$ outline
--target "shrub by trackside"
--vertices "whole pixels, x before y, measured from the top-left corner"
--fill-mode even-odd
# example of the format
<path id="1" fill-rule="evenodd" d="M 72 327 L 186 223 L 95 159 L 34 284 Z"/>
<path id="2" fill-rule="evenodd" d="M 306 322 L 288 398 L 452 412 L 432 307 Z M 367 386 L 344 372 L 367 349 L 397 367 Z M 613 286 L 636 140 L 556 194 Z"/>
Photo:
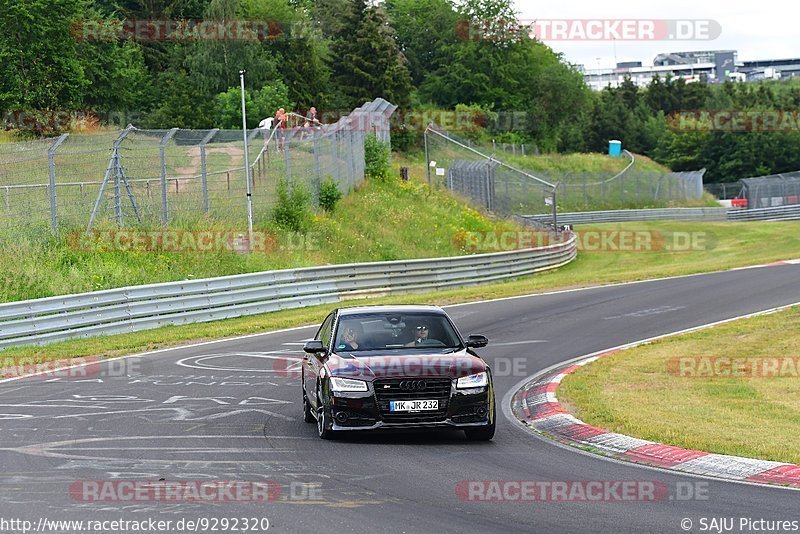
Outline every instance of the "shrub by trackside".
<path id="1" fill-rule="evenodd" d="M 331 177 L 327 177 L 320 185 L 319 196 L 319 206 L 325 211 L 329 213 L 334 211 L 336 204 L 340 201 L 343 196 L 343 194 L 338 185 Z"/>
<path id="2" fill-rule="evenodd" d="M 367 135 L 365 139 L 365 172 L 368 177 L 378 179 L 387 179 L 390 175 L 390 150 L 389 145 L 380 141 L 373 135 Z"/>
<path id="3" fill-rule="evenodd" d="M 278 227 L 291 231 L 305 234 L 310 228 L 312 224 L 311 197 L 307 187 L 301 183 L 294 183 L 290 185 L 286 179 L 280 179 L 276 186 L 277 202 L 273 212 L 273 220 Z"/>

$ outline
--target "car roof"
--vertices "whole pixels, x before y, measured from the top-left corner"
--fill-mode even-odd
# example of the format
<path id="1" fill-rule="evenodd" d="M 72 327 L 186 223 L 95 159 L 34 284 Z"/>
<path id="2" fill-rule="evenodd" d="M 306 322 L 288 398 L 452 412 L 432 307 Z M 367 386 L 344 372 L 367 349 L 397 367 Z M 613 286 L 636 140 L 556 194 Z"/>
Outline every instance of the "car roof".
<path id="1" fill-rule="evenodd" d="M 425 305 L 376 305 L 374 306 L 364 306 L 340 308 L 338 311 L 339 316 L 369 313 L 397 313 L 424 312 L 440 314 L 445 314 L 444 310 L 437 306 Z"/>

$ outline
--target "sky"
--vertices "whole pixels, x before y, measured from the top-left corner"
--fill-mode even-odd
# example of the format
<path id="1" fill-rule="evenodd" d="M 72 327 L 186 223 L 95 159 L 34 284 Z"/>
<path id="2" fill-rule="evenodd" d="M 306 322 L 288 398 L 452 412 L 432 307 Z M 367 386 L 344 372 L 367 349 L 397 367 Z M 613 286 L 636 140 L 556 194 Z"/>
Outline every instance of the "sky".
<path id="1" fill-rule="evenodd" d="M 720 36 L 712 40 L 651 40 L 645 41 L 593 40 L 544 40 L 555 52 L 562 52 L 568 62 L 584 65 L 588 69 L 614 67 L 615 61 L 642 61 L 643 66 L 651 65 L 656 55 L 663 52 L 730 49 L 738 51 L 737 60 L 800 58 L 800 3 L 795 0 L 749 0 L 683 0 L 636 2 L 589 0 L 546 1 L 515 0 L 521 19 L 528 21 L 591 19 L 606 20 L 610 19 L 681 20 L 686 21 L 715 20 L 721 28 Z"/>

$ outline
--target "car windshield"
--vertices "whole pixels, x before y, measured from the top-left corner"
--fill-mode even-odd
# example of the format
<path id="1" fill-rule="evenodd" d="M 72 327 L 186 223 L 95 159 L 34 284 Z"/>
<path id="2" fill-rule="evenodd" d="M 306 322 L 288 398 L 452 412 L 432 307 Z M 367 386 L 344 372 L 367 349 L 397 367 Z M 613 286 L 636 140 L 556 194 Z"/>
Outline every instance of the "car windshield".
<path id="1" fill-rule="evenodd" d="M 427 312 L 405 313 L 376 313 L 348 315 L 341 318 L 338 325 L 334 345 L 336 351 L 356 352 L 399 349 L 436 350 L 461 349 L 462 345 L 459 337 L 450 321 L 445 315 Z"/>

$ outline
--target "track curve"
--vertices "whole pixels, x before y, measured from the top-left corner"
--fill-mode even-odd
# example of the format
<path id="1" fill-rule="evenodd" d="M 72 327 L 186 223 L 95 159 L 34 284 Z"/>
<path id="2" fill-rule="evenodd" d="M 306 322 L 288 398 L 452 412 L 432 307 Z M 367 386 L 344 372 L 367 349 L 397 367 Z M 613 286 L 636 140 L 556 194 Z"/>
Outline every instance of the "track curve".
<path id="1" fill-rule="evenodd" d="M 173 520 L 206 517 L 268 517 L 273 531 L 344 530 L 358 532 L 598 531 L 677 532 L 685 518 L 693 519 L 696 532 L 703 516 L 797 521 L 797 492 L 708 480 L 706 500 L 673 499 L 674 488 L 697 479 L 595 459 L 535 438 L 498 413 L 498 433 L 491 443 L 468 443 L 459 432 L 357 435 L 333 443 L 317 439 L 313 425 L 303 423 L 295 364 L 302 340 L 313 335 L 313 328 L 302 328 L 151 353 L 93 366 L 89 375 L 0 381 L 0 517 L 70 519 Z M 498 402 L 524 378 L 550 366 L 593 351 L 798 301 L 800 265 L 781 265 L 454 306 L 447 309 L 463 333 L 485 333 L 493 342 L 480 352 L 494 368 Z M 70 490 L 85 480 L 163 480 L 268 480 L 281 485 L 283 497 L 273 502 L 92 502 Z M 456 489 L 466 480 L 611 481 L 653 481 L 671 490 L 658 502 L 474 502 L 460 499 Z"/>

